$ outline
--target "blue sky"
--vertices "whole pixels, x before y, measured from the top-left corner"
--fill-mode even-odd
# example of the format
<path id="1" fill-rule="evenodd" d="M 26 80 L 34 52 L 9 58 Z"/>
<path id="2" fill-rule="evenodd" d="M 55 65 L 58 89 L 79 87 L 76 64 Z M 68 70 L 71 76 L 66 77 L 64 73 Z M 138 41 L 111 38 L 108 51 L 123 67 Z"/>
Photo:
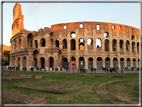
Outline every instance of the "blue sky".
<path id="1" fill-rule="evenodd" d="M 140 28 L 140 22 L 141 24 L 140 15 L 140 4 L 138 3 L 102 3 L 104 2 L 98 3 L 28 3 L 24 2 L 26 3 L 20 3 L 22 8 L 22 13 L 24 16 L 24 28 L 31 31 L 36 31 L 41 28 L 47 27 L 51 27 L 51 25 L 61 23 L 75 22 L 84 21 L 94 21 L 92 22 L 98 21 L 103 22 L 118 23 L 126 25 L 131 26 L 138 28 Z M 12 33 L 13 13 L 13 8 L 15 4 L 16 3 L 3 3 L 3 16 L 2 14 L 3 20 L 3 44 L 8 45 L 10 45 L 10 38 L 12 37 Z M 132 0 L 135 1 L 139 1 L 137 0 Z"/>

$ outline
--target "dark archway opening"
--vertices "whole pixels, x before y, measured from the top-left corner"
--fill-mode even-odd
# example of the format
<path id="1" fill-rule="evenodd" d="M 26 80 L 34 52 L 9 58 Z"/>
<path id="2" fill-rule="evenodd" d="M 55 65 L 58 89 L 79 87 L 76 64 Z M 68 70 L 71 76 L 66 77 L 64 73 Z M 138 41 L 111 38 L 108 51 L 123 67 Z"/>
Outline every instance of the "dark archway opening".
<path id="1" fill-rule="evenodd" d="M 40 59 L 41 63 L 41 68 L 44 69 L 45 67 L 45 60 L 42 56 Z"/>
<path id="2" fill-rule="evenodd" d="M 53 68 L 54 66 L 54 61 L 53 57 L 50 57 L 49 60 L 50 62 L 49 67 Z"/>
<path id="3" fill-rule="evenodd" d="M 103 58 L 99 57 L 97 59 L 97 69 L 100 70 L 102 69 L 102 59 Z"/>
<path id="4" fill-rule="evenodd" d="M 72 39 L 71 42 L 71 50 L 76 50 L 76 43 L 74 39 Z"/>
<path id="5" fill-rule="evenodd" d="M 85 62 L 83 57 L 80 57 L 79 60 L 79 68 L 85 68 Z"/>
<path id="6" fill-rule="evenodd" d="M 120 61 L 121 69 L 124 69 L 124 58 L 121 58 Z"/>
<path id="7" fill-rule="evenodd" d="M 117 68 L 118 66 L 118 62 L 117 58 L 114 58 L 113 61 L 113 67 Z"/>
<path id="8" fill-rule="evenodd" d="M 67 40 L 65 38 L 63 41 L 63 49 L 67 49 Z"/>
<path id="9" fill-rule="evenodd" d="M 105 68 L 110 68 L 110 58 L 108 56 L 105 60 Z"/>
<path id="10" fill-rule="evenodd" d="M 94 68 L 93 67 L 93 58 L 89 58 L 88 61 L 88 69 Z"/>

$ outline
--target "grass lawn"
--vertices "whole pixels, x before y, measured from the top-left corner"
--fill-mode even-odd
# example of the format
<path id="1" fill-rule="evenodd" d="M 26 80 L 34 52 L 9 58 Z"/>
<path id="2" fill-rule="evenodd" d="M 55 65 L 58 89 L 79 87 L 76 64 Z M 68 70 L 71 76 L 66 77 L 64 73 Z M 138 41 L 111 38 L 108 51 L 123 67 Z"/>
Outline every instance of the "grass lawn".
<path id="1" fill-rule="evenodd" d="M 25 79 L 5 80 L 2 81 L 3 90 L 6 91 L 15 93 L 24 94 L 41 98 L 45 98 L 47 100 L 47 104 L 113 104 L 110 100 L 106 99 L 105 99 L 97 94 L 96 93 L 93 89 L 95 87 L 96 87 L 102 83 L 110 81 L 123 80 L 133 80 L 132 82 L 128 82 L 120 83 L 113 84 L 107 87 L 107 90 L 115 95 L 118 95 L 126 98 L 130 98 L 131 97 L 130 101 L 133 100 L 136 102 L 138 102 L 139 98 L 139 92 L 135 90 L 139 85 L 139 74 L 137 73 L 131 73 L 121 74 L 117 73 L 107 74 L 103 77 L 95 77 L 95 75 L 100 75 L 98 74 L 93 74 L 95 73 L 89 74 L 88 74 L 85 76 L 80 76 L 80 74 L 75 73 L 71 75 L 69 75 L 65 73 L 55 73 L 35 72 L 29 72 L 11 71 L 1 71 L 4 73 L 23 74 L 29 75 L 30 74 L 40 74 L 42 75 L 42 79 L 32 79 L 34 78 Z M 47 83 L 43 83 L 34 85 L 34 87 L 45 87 L 53 85 L 61 84 L 70 82 L 75 81 L 79 81 L 86 82 L 83 84 L 78 84 L 65 87 L 64 87 L 60 89 L 67 90 L 72 90 L 77 91 L 79 92 L 68 94 L 51 94 L 37 91 L 33 91 L 24 89 L 17 88 L 17 87 L 13 85 L 17 84 L 27 82 L 45 80 L 49 80 L 51 79 L 55 79 L 60 81 L 56 81 Z M 122 75 L 125 77 L 112 77 L 115 75 Z M 9 83 L 10 81 L 11 83 L 11 84 Z"/>

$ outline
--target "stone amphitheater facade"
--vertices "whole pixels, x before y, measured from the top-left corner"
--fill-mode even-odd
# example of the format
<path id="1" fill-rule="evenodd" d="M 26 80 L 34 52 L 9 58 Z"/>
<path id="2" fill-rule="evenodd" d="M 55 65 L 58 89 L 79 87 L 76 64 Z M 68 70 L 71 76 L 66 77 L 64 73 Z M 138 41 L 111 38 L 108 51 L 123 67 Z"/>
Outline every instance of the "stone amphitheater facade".
<path id="1" fill-rule="evenodd" d="M 63 23 L 59 24 L 51 25 L 51 28 L 47 27 L 43 29 L 39 29 L 38 31 L 29 31 L 24 28 L 23 21 L 23 17 L 20 4 L 16 3 L 13 10 L 13 16 L 14 14 L 12 29 L 13 32 L 11 40 L 10 66 L 19 66 L 21 69 L 26 66 L 28 70 L 32 67 L 39 67 L 48 69 L 58 67 L 82 68 L 89 69 L 93 67 L 99 69 L 103 67 L 119 67 L 119 69 L 127 67 L 132 67 L 136 68 L 139 67 L 139 47 L 140 30 L 137 28 L 125 25 L 113 23 L 101 22 L 79 22 Z M 15 11 L 20 11 L 16 14 Z"/>

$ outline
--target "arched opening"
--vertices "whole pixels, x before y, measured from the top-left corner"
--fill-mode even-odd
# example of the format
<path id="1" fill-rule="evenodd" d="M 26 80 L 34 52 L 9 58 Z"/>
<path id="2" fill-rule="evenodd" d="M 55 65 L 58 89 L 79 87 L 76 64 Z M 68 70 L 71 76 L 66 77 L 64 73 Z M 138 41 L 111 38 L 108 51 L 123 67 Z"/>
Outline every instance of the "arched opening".
<path id="1" fill-rule="evenodd" d="M 120 51 L 124 50 L 123 41 L 124 40 L 120 40 Z"/>
<path id="2" fill-rule="evenodd" d="M 124 69 L 124 58 L 122 58 L 121 57 L 120 62 L 121 69 Z"/>
<path id="3" fill-rule="evenodd" d="M 131 62 L 129 58 L 127 58 L 127 67 L 131 67 Z"/>
<path id="4" fill-rule="evenodd" d="M 74 32 L 72 32 L 71 35 L 72 38 L 75 38 L 76 37 L 76 33 Z"/>
<path id="5" fill-rule="evenodd" d="M 80 57 L 79 60 L 79 68 L 85 68 L 85 62 L 83 57 Z"/>
<path id="6" fill-rule="evenodd" d="M 53 57 L 50 57 L 49 60 L 49 67 L 53 68 L 54 66 L 54 61 Z"/>
<path id="7" fill-rule="evenodd" d="M 130 51 L 130 43 L 127 39 L 126 44 L 126 50 L 129 51 Z"/>
<path id="8" fill-rule="evenodd" d="M 71 50 L 76 50 L 76 41 L 73 39 L 71 39 Z"/>
<path id="9" fill-rule="evenodd" d="M 134 57 L 133 62 L 133 66 L 135 70 L 136 68 L 136 59 Z"/>
<path id="10" fill-rule="evenodd" d="M 109 40 L 107 38 L 105 41 L 105 51 L 109 51 Z"/>
<path id="11" fill-rule="evenodd" d="M 65 68 L 69 68 L 69 63 L 67 59 L 68 58 L 62 58 L 62 67 Z"/>
<path id="12" fill-rule="evenodd" d="M 33 53 L 33 57 L 36 58 L 38 58 L 38 55 L 39 53 L 36 49 Z"/>
<path id="13" fill-rule="evenodd" d="M 117 58 L 114 58 L 113 61 L 113 67 L 118 67 L 118 62 Z"/>
<path id="14" fill-rule="evenodd" d="M 21 39 L 19 39 L 18 43 L 18 47 L 21 48 Z"/>
<path id="15" fill-rule="evenodd" d="M 63 45 L 63 49 L 67 49 L 67 40 L 65 38 L 62 43 Z"/>
<path id="16" fill-rule="evenodd" d="M 16 44 L 14 44 L 14 50 L 16 50 Z"/>
<path id="17" fill-rule="evenodd" d="M 23 57 L 23 66 L 25 69 L 26 65 L 26 57 Z"/>
<path id="18" fill-rule="evenodd" d="M 93 48 L 93 40 L 94 39 L 90 38 L 87 40 L 88 50 L 94 49 Z"/>
<path id="19" fill-rule="evenodd" d="M 137 51 L 139 54 L 139 43 L 137 43 Z"/>
<path id="20" fill-rule="evenodd" d="M 135 36 L 133 34 L 131 37 L 131 40 L 135 40 Z"/>
<path id="21" fill-rule="evenodd" d="M 41 68 L 44 69 L 45 67 L 45 60 L 42 56 L 40 59 L 41 64 Z"/>
<path id="22" fill-rule="evenodd" d="M 54 35 L 52 31 L 50 34 L 50 37 L 53 37 Z"/>
<path id="23" fill-rule="evenodd" d="M 75 57 L 71 57 L 71 69 L 74 68 L 76 68 L 76 58 Z"/>
<path id="24" fill-rule="evenodd" d="M 109 37 L 109 33 L 107 32 L 105 32 L 104 35 L 105 38 Z"/>
<path id="25" fill-rule="evenodd" d="M 55 42 L 56 47 L 59 47 L 59 41 L 57 39 Z"/>
<path id="26" fill-rule="evenodd" d="M 36 69 L 37 65 L 37 60 L 38 59 L 34 58 L 34 66 Z"/>
<path id="27" fill-rule="evenodd" d="M 110 68 L 110 58 L 108 56 L 105 60 L 105 68 Z"/>
<path id="28" fill-rule="evenodd" d="M 102 46 L 102 41 L 99 37 L 97 40 L 96 38 L 96 46 L 97 48 L 101 48 Z"/>
<path id="29" fill-rule="evenodd" d="M 93 67 L 93 58 L 89 58 L 88 61 L 88 69 L 94 68 Z"/>
<path id="30" fill-rule="evenodd" d="M 19 68 L 20 66 L 20 57 L 18 57 L 17 64 Z"/>
<path id="31" fill-rule="evenodd" d="M 34 45 L 32 43 L 33 39 L 33 34 L 29 33 L 28 36 L 28 46 L 31 47 Z"/>
<path id="32" fill-rule="evenodd" d="M 35 47 L 38 48 L 38 42 L 39 41 L 35 40 Z"/>
<path id="33" fill-rule="evenodd" d="M 100 70 L 102 69 L 102 59 L 103 58 L 99 57 L 97 59 L 97 69 Z"/>
<path id="34" fill-rule="evenodd" d="M 42 38 L 40 42 L 41 43 L 41 47 L 45 47 L 45 44 L 46 42 L 44 38 Z"/>
<path id="35" fill-rule="evenodd" d="M 135 42 L 132 42 L 132 52 L 135 53 Z"/>
<path id="36" fill-rule="evenodd" d="M 85 44 L 84 46 L 84 42 L 85 42 L 83 38 L 80 38 L 79 41 L 79 50 L 84 50 Z"/>
<path id="37" fill-rule="evenodd" d="M 113 39 L 113 51 L 117 51 L 117 43 L 116 39 Z"/>

